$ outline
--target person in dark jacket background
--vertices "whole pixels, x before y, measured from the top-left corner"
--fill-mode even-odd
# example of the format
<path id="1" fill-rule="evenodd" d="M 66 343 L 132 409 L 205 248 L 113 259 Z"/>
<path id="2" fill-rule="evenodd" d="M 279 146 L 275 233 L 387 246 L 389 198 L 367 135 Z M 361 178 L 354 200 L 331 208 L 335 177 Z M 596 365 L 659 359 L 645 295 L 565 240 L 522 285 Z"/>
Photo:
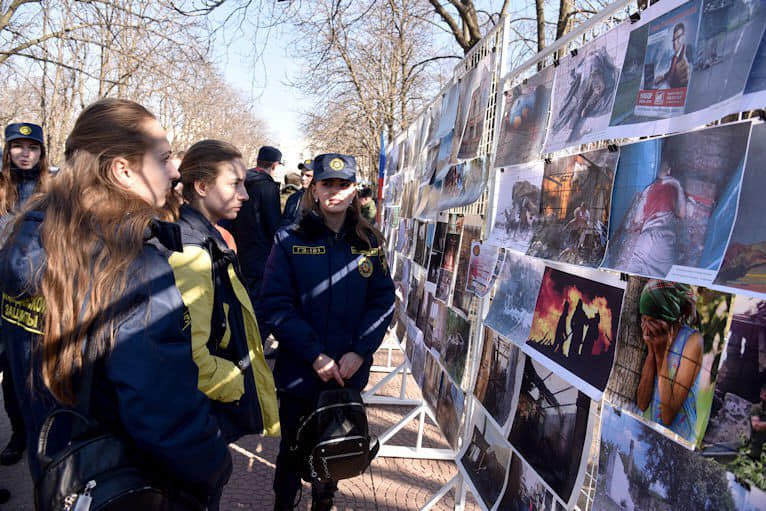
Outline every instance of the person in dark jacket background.
<path id="1" fill-rule="evenodd" d="M 218 419 L 226 440 L 232 443 L 245 434 L 262 433 L 279 435 L 279 427 L 275 386 L 272 373 L 264 358 L 261 339 L 252 304 L 239 274 L 236 256 L 215 226 L 221 219 L 234 219 L 247 197 L 244 185 L 246 172 L 241 153 L 231 144 L 215 140 L 203 140 L 190 147 L 179 168 L 186 203 L 180 207 L 179 223 L 184 251 L 171 254 L 169 261 L 173 269 L 176 284 L 191 315 L 192 355 L 199 368 L 199 387 L 212 401 L 213 413 Z"/>
<path id="2" fill-rule="evenodd" d="M 213 507 L 232 470 L 231 456 L 207 398 L 197 387 L 197 368 L 190 354 L 190 325 L 167 258 L 170 250 L 181 250 L 179 226 L 155 220 L 178 173 L 167 165 L 170 152 L 165 132 L 151 113 L 135 102 L 106 98 L 90 105 L 79 116 L 65 146 L 66 167 L 25 206 L 7 244 L 0 251 L 0 288 L 3 302 L 0 335 L 8 350 L 8 360 L 24 420 L 27 448 L 34 453 L 45 418 L 56 408 L 78 406 L 78 386 L 87 341 L 88 351 L 96 353 L 89 413 L 105 428 L 123 437 L 146 471 L 172 488 L 184 488 Z M 42 474 L 38 457 L 29 454 L 29 467 L 34 481 Z M 47 452 L 55 453 L 65 438 L 53 438 Z"/>
<path id="3" fill-rule="evenodd" d="M 283 213 L 282 222 L 284 226 L 290 225 L 299 219 L 299 208 L 302 196 L 312 181 L 314 173 L 312 160 L 308 160 L 298 165 L 301 174 L 300 181 L 301 189 L 293 193 L 286 201 Z"/>
<path id="4" fill-rule="evenodd" d="M 46 154 L 43 131 L 39 125 L 28 123 L 12 123 L 5 128 L 5 143 L 2 160 L 2 172 L 0 172 L 0 227 L 3 231 L 0 235 L 0 239 L 4 239 L 9 225 L 18 210 L 22 207 L 35 191 L 39 190 L 47 181 L 50 175 Z M 4 372 L 2 384 L 4 403 L 12 428 L 12 434 L 6 446 L 0 454 L 0 465 L 13 465 L 22 458 L 25 442 L 23 420 L 13 387 L 13 380 L 8 373 L 2 346 L 0 342 L 0 371 Z"/>
<path id="5" fill-rule="evenodd" d="M 301 484 L 299 472 L 289 452 L 289 445 L 295 437 L 299 419 L 313 410 L 320 391 L 339 385 L 361 390 L 366 386 L 374 353 L 381 343 L 392 317 L 394 300 L 394 287 L 385 258 L 382 235 L 361 217 L 354 183 L 356 179 L 356 163 L 354 157 L 337 154 L 323 154 L 314 159 L 314 180 L 302 198 L 304 215 L 298 223 L 280 230 L 267 262 L 261 296 L 257 308 L 279 342 L 275 368 L 275 377 L 280 403 L 280 419 L 282 435 L 274 482 L 276 498 L 275 509 L 292 509 Z M 312 484 L 312 510 L 329 510 L 332 505 L 336 484 L 316 484 Z"/>
<path id="6" fill-rule="evenodd" d="M 245 186 L 249 198 L 244 204 L 237 217 L 231 224 L 231 230 L 237 244 L 242 273 L 253 303 L 257 303 L 265 265 L 273 244 L 274 236 L 281 223 L 280 195 L 279 184 L 272 178 L 277 166 L 281 164 L 282 154 L 276 147 L 264 146 L 259 149 L 256 167 L 247 171 Z"/>

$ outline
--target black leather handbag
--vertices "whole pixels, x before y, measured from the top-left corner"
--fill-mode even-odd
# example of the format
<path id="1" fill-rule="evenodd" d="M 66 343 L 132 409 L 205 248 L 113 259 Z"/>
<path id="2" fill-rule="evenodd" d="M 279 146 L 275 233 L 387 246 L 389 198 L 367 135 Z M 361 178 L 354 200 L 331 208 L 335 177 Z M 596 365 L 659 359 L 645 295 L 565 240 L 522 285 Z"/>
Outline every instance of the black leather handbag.
<path id="1" fill-rule="evenodd" d="M 302 460 L 301 472 L 304 481 L 326 483 L 354 477 L 362 474 L 374 459 L 379 449 L 378 440 L 369 435 L 365 405 L 358 391 L 346 388 L 324 390 L 320 393 L 315 410 L 302 420 L 297 431 L 295 448 L 297 456 Z"/>
<path id="2" fill-rule="evenodd" d="M 93 375 L 93 355 L 89 350 L 78 391 L 78 409 L 58 409 L 49 414 L 44 423 L 38 443 L 37 456 L 43 472 L 35 483 L 35 508 L 39 511 L 102 511 L 154 510 L 165 511 L 204 511 L 204 506 L 195 497 L 170 485 L 160 484 L 135 462 L 136 451 L 119 436 L 105 429 L 89 415 L 90 393 Z M 57 423 L 62 423 L 70 431 L 68 444 L 51 456 L 47 453 L 50 435 Z"/>

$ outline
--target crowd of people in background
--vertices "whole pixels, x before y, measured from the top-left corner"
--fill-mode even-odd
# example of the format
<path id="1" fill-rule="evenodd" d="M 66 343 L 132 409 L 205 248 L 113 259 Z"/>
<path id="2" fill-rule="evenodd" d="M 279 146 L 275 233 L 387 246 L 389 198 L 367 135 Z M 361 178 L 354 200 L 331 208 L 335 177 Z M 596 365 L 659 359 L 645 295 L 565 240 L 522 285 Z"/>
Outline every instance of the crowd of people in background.
<path id="1" fill-rule="evenodd" d="M 276 147 L 263 146 L 250 170 L 236 147 L 224 141 L 202 140 L 184 151 L 172 152 L 165 131 L 150 111 L 131 100 L 103 99 L 82 110 L 67 140 L 61 170 L 50 173 L 43 129 L 34 123 L 13 123 L 6 128 L 0 184 L 0 290 L 3 296 L 0 323 L 0 366 L 5 407 L 13 432 L 0 457 L 2 465 L 16 464 L 27 450 L 31 477 L 38 482 L 44 468 L 35 450 L 46 418 L 60 408 L 85 410 L 100 427 L 121 437 L 136 453 L 142 470 L 161 485 L 189 496 L 206 509 L 216 509 L 233 467 L 227 444 L 247 434 L 282 435 L 274 479 L 275 509 L 294 509 L 301 485 L 300 470 L 289 448 L 300 418 L 310 411 L 320 390 L 340 386 L 361 390 L 366 386 L 373 357 L 391 320 L 395 298 L 381 234 L 375 227 L 376 207 L 371 188 L 357 189 L 358 170 L 353 156 L 328 152 L 299 164 L 300 186 L 280 207 L 280 184 L 273 178 L 283 156 Z M 312 510 L 330 510 L 337 485 L 312 484 Z M 63 449 L 73 438 L 64 431 L 50 436 L 48 449 Z M 269 337 L 276 346 L 274 371 L 268 366 L 263 347 Z M 11 495 L 0 490 L 0 503 Z"/>

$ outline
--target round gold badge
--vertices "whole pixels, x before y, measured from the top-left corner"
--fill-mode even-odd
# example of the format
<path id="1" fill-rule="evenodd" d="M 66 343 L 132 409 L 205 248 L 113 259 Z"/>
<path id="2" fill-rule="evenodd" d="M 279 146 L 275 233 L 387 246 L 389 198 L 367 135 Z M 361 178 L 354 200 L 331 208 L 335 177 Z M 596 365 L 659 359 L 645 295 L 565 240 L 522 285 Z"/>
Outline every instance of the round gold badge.
<path id="1" fill-rule="evenodd" d="M 23 135 L 30 135 L 32 131 L 32 129 L 28 126 L 24 125 L 19 128 L 19 132 Z"/>
<path id="2" fill-rule="evenodd" d="M 330 161 L 329 165 L 332 170 L 339 171 L 344 169 L 345 165 L 345 164 L 342 159 L 338 158 L 335 158 Z"/>
<path id="3" fill-rule="evenodd" d="M 364 256 L 359 259 L 358 264 L 358 268 L 360 273 L 364 278 L 368 278 L 372 275 L 373 271 L 373 265 L 369 258 Z"/>

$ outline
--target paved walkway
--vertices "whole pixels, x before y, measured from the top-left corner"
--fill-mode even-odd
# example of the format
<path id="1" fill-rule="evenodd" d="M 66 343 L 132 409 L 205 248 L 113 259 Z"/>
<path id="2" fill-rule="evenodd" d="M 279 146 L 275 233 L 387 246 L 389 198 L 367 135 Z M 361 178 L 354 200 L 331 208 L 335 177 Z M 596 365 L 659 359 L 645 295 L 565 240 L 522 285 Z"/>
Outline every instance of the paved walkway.
<path id="1" fill-rule="evenodd" d="M 457 468 L 453 462 L 394 458 L 378 458 L 372 464 L 372 480 L 369 472 L 357 478 L 340 482 L 336 502 L 336 510 L 419 510 L 432 495 L 456 474 Z M 221 506 L 221 510 L 270 510 L 274 506 L 271 485 L 279 440 L 252 435 L 244 438 L 230 447 L 234 464 L 234 473 L 224 491 Z M 2 511 L 34 511 L 31 482 L 25 460 L 12 467 L 0 467 L 0 486 L 12 490 L 12 500 L 2 507 Z M 390 406 L 371 406 L 368 413 L 372 432 L 378 435 L 400 420 L 409 408 Z M 446 447 L 446 442 L 436 426 L 429 423 L 425 430 L 423 447 Z M 417 423 L 413 421 L 392 439 L 394 444 L 414 446 L 417 433 Z M 0 448 L 4 447 L 10 433 L 10 426 L 3 410 L 0 406 Z M 381 390 L 382 395 L 398 396 L 400 380 L 398 376 Z M 310 508 L 310 487 L 304 483 L 303 499 L 297 509 L 305 510 Z M 434 509 L 443 510 L 454 509 L 451 492 Z M 414 398 L 421 397 L 415 383 L 409 376 L 407 396 Z M 376 363 L 386 364 L 385 351 L 376 354 Z M 466 510 L 478 509 L 469 493 Z M 385 375 L 376 372 L 370 376 L 372 385 Z M 402 359 L 400 351 L 394 358 L 395 363 Z"/>

